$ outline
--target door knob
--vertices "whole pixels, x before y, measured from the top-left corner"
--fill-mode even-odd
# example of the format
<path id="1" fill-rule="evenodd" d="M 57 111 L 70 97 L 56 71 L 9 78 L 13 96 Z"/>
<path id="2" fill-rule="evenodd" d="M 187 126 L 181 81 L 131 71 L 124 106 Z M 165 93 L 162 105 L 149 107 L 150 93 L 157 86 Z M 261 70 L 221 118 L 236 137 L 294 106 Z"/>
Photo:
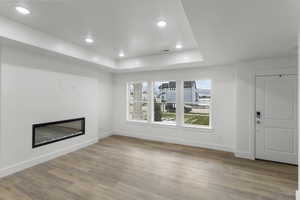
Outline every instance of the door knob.
<path id="1" fill-rule="evenodd" d="M 256 117 L 257 119 L 261 119 L 261 112 L 260 111 L 256 111 Z"/>
<path id="2" fill-rule="evenodd" d="M 256 123 L 259 124 L 261 123 L 261 112 L 260 111 L 256 111 Z"/>

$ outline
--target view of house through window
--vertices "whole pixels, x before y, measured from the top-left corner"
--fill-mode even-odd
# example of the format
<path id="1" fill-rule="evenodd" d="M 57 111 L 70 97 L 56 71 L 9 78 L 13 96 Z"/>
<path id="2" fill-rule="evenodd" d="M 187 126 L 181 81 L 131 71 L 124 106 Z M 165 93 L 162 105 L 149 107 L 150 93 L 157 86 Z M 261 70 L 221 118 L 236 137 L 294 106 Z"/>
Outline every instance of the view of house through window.
<path id="1" fill-rule="evenodd" d="M 155 81 L 153 87 L 154 107 L 153 105 L 154 112 L 153 117 L 154 115 L 154 122 L 175 123 L 176 121 L 176 81 Z"/>
<path id="2" fill-rule="evenodd" d="M 210 126 L 210 115 L 211 93 L 211 80 L 195 80 L 191 81 L 184 81 L 184 123 L 188 125 Z"/>
<path id="3" fill-rule="evenodd" d="M 129 105 L 128 110 L 128 120 L 144 120 L 142 121 L 148 120 L 148 83 L 146 82 L 138 82 L 134 83 L 129 83 L 128 86 L 128 101 Z"/>
<path id="4" fill-rule="evenodd" d="M 160 122 L 166 124 L 176 124 L 176 81 L 157 81 L 153 82 L 153 106 L 149 114 L 149 84 L 146 82 L 134 82 L 128 83 L 128 120 L 146 121 L 149 119 L 150 113 L 153 117 L 153 122 Z M 210 126 L 211 119 L 211 80 L 191 80 L 189 81 L 183 81 L 183 104 L 179 105 L 182 110 L 183 120 L 183 125 L 202 126 Z"/>

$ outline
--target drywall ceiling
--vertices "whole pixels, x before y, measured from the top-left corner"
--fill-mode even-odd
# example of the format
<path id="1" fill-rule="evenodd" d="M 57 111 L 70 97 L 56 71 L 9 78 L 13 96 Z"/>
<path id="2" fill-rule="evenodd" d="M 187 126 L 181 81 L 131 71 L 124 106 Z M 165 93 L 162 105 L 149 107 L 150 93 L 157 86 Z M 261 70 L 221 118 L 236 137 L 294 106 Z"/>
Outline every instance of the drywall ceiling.
<path id="1" fill-rule="evenodd" d="M 217 0 L 182 0 L 183 6 L 193 31 L 196 40 L 207 64 L 213 64 L 233 62 L 241 60 L 246 60 L 286 55 L 294 52 L 297 45 L 297 37 L 298 25 L 300 19 L 298 15 L 300 12 L 299 8 L 300 0 L 227 0 L 223 1 Z"/>
<path id="2" fill-rule="evenodd" d="M 147 68 L 160 65 L 161 55 L 156 56 L 164 49 L 169 49 L 173 51 L 170 55 L 164 54 L 161 69 L 166 62 L 168 65 L 185 64 L 213 65 L 229 63 L 245 60 L 287 55 L 295 52 L 295 48 L 297 44 L 297 27 L 299 20 L 299 0 L 293 0 L 180 0 L 90 0 L 86 1 L 78 0 L 6 0 L 0 2 L 0 15 L 8 19 L 61 39 L 66 42 L 80 46 L 80 48 L 63 44 L 59 49 L 67 55 L 90 61 L 116 69 L 129 68 Z M 44 38 L 29 34 L 31 30 L 26 30 L 27 36 L 13 34 L 17 25 L 7 21 L 2 20 L 9 32 L 3 29 L 0 37 L 8 37 L 12 35 L 11 39 L 22 38 L 18 40 L 35 41 L 35 46 L 48 47 L 50 39 L 42 45 L 38 45 L 38 40 L 42 44 Z M 26 7 L 31 11 L 31 15 L 23 16 L 15 11 L 16 4 Z M 156 22 L 161 19 L 166 20 L 168 24 L 166 28 L 160 29 L 156 26 Z M 84 40 L 88 35 L 96 41 L 92 44 L 86 44 Z M 185 46 L 182 50 L 175 50 L 175 45 L 179 42 Z M 125 58 L 120 59 L 118 55 L 120 51 L 124 52 Z M 112 59 L 105 62 L 98 62 L 105 57 Z M 50 50 L 55 52 L 56 47 L 51 46 Z M 80 52 L 84 52 L 84 56 L 79 56 Z M 56 41 L 54 37 L 50 41 Z M 37 32 L 38 36 L 43 35 Z"/>
<path id="3" fill-rule="evenodd" d="M 29 0 L 27 1 L 9 0 L 0 2 L 0 15 L 63 39 L 70 42 L 89 48 L 105 56 L 117 59 L 120 51 L 123 51 L 126 57 L 133 57 L 156 54 L 165 49 L 174 49 L 177 42 L 184 44 L 184 50 L 192 49 L 197 47 L 191 30 L 180 0 L 100 0 Z M 30 10 L 31 14 L 27 16 L 23 16 L 15 11 L 15 5 L 22 5 Z M 157 21 L 162 19 L 166 20 L 168 24 L 166 28 L 161 29 L 156 26 Z M 92 37 L 96 43 L 90 45 L 86 44 L 84 40 L 87 36 Z"/>

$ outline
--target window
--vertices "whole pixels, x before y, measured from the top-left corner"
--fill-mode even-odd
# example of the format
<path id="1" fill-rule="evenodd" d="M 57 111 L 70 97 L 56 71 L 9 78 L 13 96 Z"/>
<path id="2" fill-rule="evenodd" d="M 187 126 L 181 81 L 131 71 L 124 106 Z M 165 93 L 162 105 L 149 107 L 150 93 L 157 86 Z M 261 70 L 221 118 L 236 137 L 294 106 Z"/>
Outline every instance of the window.
<path id="1" fill-rule="evenodd" d="M 135 82 L 133 83 L 128 83 L 128 114 L 127 119 L 129 120 L 133 120 L 144 121 L 148 120 L 148 115 L 149 117 L 148 110 L 148 83 L 146 82 Z"/>
<path id="2" fill-rule="evenodd" d="M 155 81 L 153 84 L 153 114 L 153 121 L 155 122 L 159 122 L 171 124 L 175 124 L 176 122 L 176 81 Z"/>
<path id="3" fill-rule="evenodd" d="M 211 103 L 211 90 L 212 92 L 211 84 L 212 80 L 189 80 L 181 81 L 172 80 L 168 81 L 160 81 L 148 82 L 144 81 L 127 83 L 127 94 L 128 98 L 127 111 L 127 120 L 134 121 L 157 123 L 167 125 L 185 126 L 197 128 L 212 128 Z M 180 84 L 179 93 L 177 93 L 177 84 Z M 180 113 L 180 116 L 176 115 Z"/>
<path id="4" fill-rule="evenodd" d="M 210 126 L 211 115 L 210 111 L 211 103 L 211 80 L 195 80 L 191 81 L 184 81 L 184 124 L 188 125 L 203 126 Z"/>

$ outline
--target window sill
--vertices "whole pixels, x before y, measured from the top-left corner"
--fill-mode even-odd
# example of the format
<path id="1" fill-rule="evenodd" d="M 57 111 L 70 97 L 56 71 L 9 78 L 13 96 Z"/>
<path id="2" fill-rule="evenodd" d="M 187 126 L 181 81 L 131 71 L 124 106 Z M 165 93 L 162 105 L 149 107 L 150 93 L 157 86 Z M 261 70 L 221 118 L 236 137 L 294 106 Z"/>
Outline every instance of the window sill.
<path id="1" fill-rule="evenodd" d="M 156 126 L 164 128 L 178 128 L 178 126 L 174 123 L 168 123 L 164 122 L 166 123 L 162 122 L 151 122 L 150 125 Z"/>
<path id="2" fill-rule="evenodd" d="M 138 120 L 126 120 L 126 123 L 129 124 L 146 125 L 149 124 L 148 121 Z"/>
<path id="3" fill-rule="evenodd" d="M 182 125 L 178 125 L 174 123 L 155 122 L 153 122 L 149 123 L 148 121 L 130 120 L 126 120 L 126 123 L 131 125 L 148 126 L 164 128 L 167 128 L 182 129 L 196 132 L 213 133 L 214 131 L 213 127 L 204 126 L 186 125 L 187 124 Z"/>
<path id="4" fill-rule="evenodd" d="M 187 125 L 185 124 L 181 126 L 183 129 L 189 129 L 195 131 L 201 131 L 210 133 L 215 131 L 214 130 L 213 127 L 209 126 L 203 126 Z"/>

